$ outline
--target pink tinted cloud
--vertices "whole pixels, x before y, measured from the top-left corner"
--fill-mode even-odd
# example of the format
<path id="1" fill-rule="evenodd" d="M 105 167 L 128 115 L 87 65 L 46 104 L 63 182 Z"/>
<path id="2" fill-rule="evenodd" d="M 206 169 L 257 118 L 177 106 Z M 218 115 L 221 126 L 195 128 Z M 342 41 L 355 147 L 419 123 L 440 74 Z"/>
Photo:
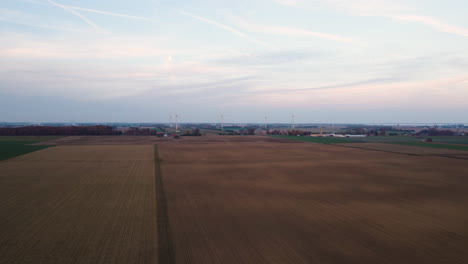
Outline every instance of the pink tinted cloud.
<path id="1" fill-rule="evenodd" d="M 307 107 L 334 106 L 341 109 L 352 108 L 352 109 L 379 108 L 388 108 L 397 105 L 411 108 L 424 107 L 441 108 L 466 107 L 466 103 L 464 98 L 468 97 L 468 75 L 424 81 L 410 81 L 370 84 L 361 85 L 350 87 L 347 85 L 329 85 L 336 88 L 330 89 L 305 90 L 301 91 L 296 89 L 290 91 L 286 90 L 279 90 L 275 92 L 257 93 L 253 95 L 243 98 L 242 104 L 247 105 L 275 105 L 285 107 L 291 107 L 298 106 Z"/>

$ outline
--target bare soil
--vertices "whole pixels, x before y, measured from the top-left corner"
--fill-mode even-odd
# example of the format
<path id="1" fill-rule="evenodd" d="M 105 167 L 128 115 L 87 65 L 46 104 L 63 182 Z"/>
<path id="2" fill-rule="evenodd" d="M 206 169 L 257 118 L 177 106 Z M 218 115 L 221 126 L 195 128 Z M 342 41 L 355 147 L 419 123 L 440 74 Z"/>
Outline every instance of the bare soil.
<path id="1" fill-rule="evenodd" d="M 0 263 L 201 263 L 282 263 L 465 263 L 468 258 L 468 162 L 466 152 L 450 151 L 450 157 L 436 149 L 382 144 L 406 149 L 386 149 L 381 146 L 356 144 L 377 150 L 344 146 L 328 145 L 257 136 L 239 136 L 185 137 L 179 140 L 153 137 L 104 136 L 100 137 L 69 137 L 46 143 L 62 145 L 0 162 Z M 158 156 L 154 157 L 154 144 L 158 145 Z"/>
<path id="2" fill-rule="evenodd" d="M 220 142 L 199 144 L 161 144 L 159 150 L 176 263 L 465 263 L 468 258 L 468 161 L 443 157 L 423 156 L 413 156 L 310 143 L 238 142 Z"/>
<path id="3" fill-rule="evenodd" d="M 156 200 L 154 176 L 153 146 L 65 146 L 55 147 L 21 156 L 0 163 L 0 264 L 53 263 L 123 263 L 157 263 Z"/>

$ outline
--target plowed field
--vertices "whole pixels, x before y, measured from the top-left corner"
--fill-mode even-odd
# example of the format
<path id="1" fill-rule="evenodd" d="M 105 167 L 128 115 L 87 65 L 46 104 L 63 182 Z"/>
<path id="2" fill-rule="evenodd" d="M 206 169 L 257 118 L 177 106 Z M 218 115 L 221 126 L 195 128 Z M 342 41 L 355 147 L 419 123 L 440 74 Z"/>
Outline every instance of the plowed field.
<path id="1" fill-rule="evenodd" d="M 157 263 L 156 200 L 154 172 L 153 146 L 62 146 L 47 149 L 0 162 L 0 264 L 50 263 Z"/>
<path id="2" fill-rule="evenodd" d="M 410 146 L 350 144 L 343 146 L 319 144 L 265 137 L 187 137 L 179 140 L 148 137 L 71 137 L 55 140 L 58 146 L 0 162 L 0 264 L 21 263 L 201 263 L 251 264 L 263 263 L 465 263 L 468 258 L 468 163 L 465 152 L 435 150 Z"/>
<path id="3" fill-rule="evenodd" d="M 309 143 L 298 144 L 259 142 L 246 143 L 235 142 L 231 143 L 219 143 L 164 145 L 160 146 L 162 173 L 167 199 L 176 263 L 465 263 L 468 258 L 468 161 L 443 157 L 413 156 Z"/>

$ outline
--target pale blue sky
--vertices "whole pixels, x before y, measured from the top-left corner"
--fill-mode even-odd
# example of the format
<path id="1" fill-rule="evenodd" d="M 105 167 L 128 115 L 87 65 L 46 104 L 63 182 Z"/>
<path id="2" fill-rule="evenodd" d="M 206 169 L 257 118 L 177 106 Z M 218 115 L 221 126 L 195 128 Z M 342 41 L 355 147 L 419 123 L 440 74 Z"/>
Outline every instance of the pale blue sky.
<path id="1" fill-rule="evenodd" d="M 218 0 L 190 1 L 183 0 L 169 1 L 147 0 L 132 1 L 114 0 L 1 0 L 0 5 L 0 121 L 149 122 L 167 122 L 169 114 L 177 112 L 183 122 L 215 122 L 221 112 L 228 122 L 261 122 L 266 114 L 272 122 L 288 122 L 290 113 L 295 113 L 299 122 L 409 122 L 468 122 L 468 21 L 466 1 L 406 0 L 249 0 L 227 1 Z"/>

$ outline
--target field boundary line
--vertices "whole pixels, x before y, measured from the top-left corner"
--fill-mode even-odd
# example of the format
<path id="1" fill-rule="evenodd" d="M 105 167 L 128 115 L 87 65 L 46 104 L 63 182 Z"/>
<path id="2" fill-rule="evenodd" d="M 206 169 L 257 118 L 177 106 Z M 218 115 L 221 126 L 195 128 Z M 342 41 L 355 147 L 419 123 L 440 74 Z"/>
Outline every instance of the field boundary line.
<path id="1" fill-rule="evenodd" d="M 158 263 L 163 264 L 175 264 L 175 256 L 174 249 L 171 236 L 169 216 L 168 214 L 167 201 L 165 193 L 164 188 L 161 169 L 159 156 L 158 145 L 154 144 L 154 149 L 155 182 L 156 200 L 156 214 L 158 246 Z"/>
<path id="2" fill-rule="evenodd" d="M 351 146 L 342 145 L 332 144 L 328 144 L 331 145 L 338 146 L 348 148 L 353 148 L 357 149 L 373 151 L 384 152 L 394 154 L 407 155 L 411 156 L 426 157 L 440 157 L 447 158 L 458 159 L 467 160 L 468 158 L 451 156 L 452 155 L 468 155 L 466 154 L 422 154 L 406 153 L 391 151 L 382 150 L 365 148 L 361 147 Z M 385 144 L 387 143 L 383 143 L 381 144 Z"/>
<path id="3" fill-rule="evenodd" d="M 406 155 L 413 156 L 430 156 L 428 155 L 423 155 L 410 153 L 406 153 L 393 151 L 381 150 L 377 149 L 363 148 L 365 147 L 350 146 L 334 144 L 328 144 L 331 145 L 338 146 L 347 148 L 351 148 L 365 150 L 373 151 L 384 152 L 394 154 Z"/>
<path id="4" fill-rule="evenodd" d="M 464 158 L 466 157 L 462 157 L 452 156 L 450 154 L 446 155 L 442 154 L 437 154 L 439 155 L 434 155 L 436 156 L 450 158 L 455 159 L 468 160 L 468 157 Z M 457 155 L 459 154 L 454 154 Z"/>

